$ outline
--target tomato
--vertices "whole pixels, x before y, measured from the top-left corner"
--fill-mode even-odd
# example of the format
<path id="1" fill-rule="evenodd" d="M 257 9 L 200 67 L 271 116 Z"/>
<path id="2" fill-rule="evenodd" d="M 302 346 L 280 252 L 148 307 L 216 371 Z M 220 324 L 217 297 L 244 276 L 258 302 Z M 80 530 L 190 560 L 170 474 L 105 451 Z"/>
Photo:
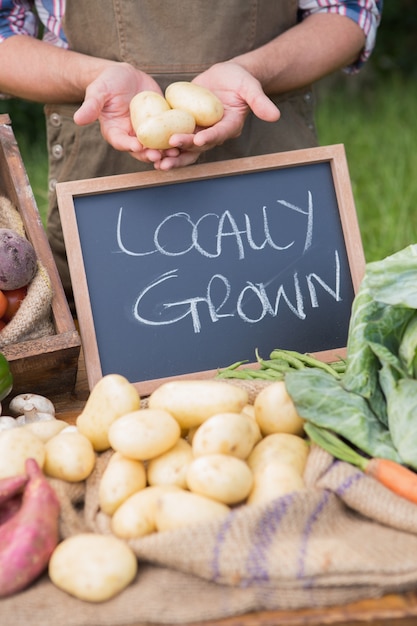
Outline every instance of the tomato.
<path id="1" fill-rule="evenodd" d="M 6 311 L 8 302 L 6 297 L 4 293 L 0 289 L 0 319 L 2 318 Z"/>
<path id="2" fill-rule="evenodd" d="M 14 317 L 27 293 L 27 286 L 24 286 L 17 289 L 12 290 L 8 290 L 3 292 L 7 299 L 7 306 L 5 314 L 1 317 L 7 324 Z"/>

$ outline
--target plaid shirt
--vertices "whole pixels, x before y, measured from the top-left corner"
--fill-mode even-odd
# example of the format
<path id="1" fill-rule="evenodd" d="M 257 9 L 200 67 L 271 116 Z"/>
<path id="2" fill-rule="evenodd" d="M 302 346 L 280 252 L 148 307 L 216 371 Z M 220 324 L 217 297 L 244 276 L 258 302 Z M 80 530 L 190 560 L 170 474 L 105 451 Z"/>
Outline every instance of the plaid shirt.
<path id="1" fill-rule="evenodd" d="M 44 26 L 43 39 L 48 42 L 61 47 L 67 47 L 67 42 L 63 31 L 62 20 L 65 10 L 66 0 L 0 0 L 0 42 L 9 37 L 16 34 L 23 34 L 31 36 L 37 36 L 40 22 Z M 368 59 L 375 45 L 376 32 L 380 22 L 383 4 L 383 0 L 299 0 L 300 14 L 302 18 L 314 13 L 335 13 L 346 16 L 355 21 L 364 31 L 366 38 L 366 43 L 360 57 L 355 64 L 346 69 L 353 72 L 358 70 Z"/>

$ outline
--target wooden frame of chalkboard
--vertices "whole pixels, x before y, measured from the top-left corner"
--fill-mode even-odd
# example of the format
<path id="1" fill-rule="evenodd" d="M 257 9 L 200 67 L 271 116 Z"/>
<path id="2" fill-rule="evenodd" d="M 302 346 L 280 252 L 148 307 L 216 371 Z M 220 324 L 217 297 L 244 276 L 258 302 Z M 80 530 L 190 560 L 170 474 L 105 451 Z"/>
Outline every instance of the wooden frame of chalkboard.
<path id="1" fill-rule="evenodd" d="M 314 354 L 326 362 L 345 356 L 352 301 L 364 274 L 365 262 L 344 147 L 339 144 L 191 166 L 166 172 L 153 171 L 58 183 L 57 194 L 90 390 L 107 373 L 121 373 L 136 386 L 141 395 L 148 395 L 166 379 L 212 378 L 218 370 L 243 360 L 249 366 L 256 365 L 256 350 L 265 359 L 275 347 Z"/>

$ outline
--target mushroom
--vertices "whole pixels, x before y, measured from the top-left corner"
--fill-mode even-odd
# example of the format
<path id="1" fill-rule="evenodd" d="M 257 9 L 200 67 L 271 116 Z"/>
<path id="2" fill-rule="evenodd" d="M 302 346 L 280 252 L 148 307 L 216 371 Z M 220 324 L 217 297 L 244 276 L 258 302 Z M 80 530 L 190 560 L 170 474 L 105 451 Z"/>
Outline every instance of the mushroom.
<path id="1" fill-rule="evenodd" d="M 51 416 L 50 419 L 55 417 L 55 408 L 52 402 L 44 396 L 31 393 L 24 393 L 16 396 L 9 402 L 9 410 L 12 415 L 18 416 L 27 415 L 29 421 L 36 421 L 35 413 L 39 415 L 43 414 L 47 414 Z"/>

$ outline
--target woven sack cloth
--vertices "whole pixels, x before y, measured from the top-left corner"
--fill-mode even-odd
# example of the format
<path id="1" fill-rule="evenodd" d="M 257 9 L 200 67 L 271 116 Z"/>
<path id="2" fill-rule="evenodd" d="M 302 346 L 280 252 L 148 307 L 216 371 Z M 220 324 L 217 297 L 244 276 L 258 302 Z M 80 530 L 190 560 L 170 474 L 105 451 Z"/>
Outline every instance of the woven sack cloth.
<path id="1" fill-rule="evenodd" d="M 54 622 L 64 626 L 123 626 L 145 624 L 183 624 L 220 619 L 258 611 L 325 607 L 414 589 L 417 585 L 417 514 L 415 505 L 396 495 L 349 464 L 337 461 L 318 447 L 312 446 L 305 473 L 306 491 L 285 495 L 264 505 L 236 507 L 225 520 L 154 534 L 129 542 L 138 557 L 139 567 L 136 580 L 120 594 L 103 603 L 90 603 L 77 600 L 54 586 L 46 574 L 26 590 L 0 602 L 0 624 L 43 626 Z M 99 510 L 98 488 L 102 474 L 112 453 L 108 451 L 98 455 L 95 469 L 85 483 L 70 484 L 50 479 L 61 501 L 61 534 L 63 538 L 85 531 L 110 533 L 109 518 Z"/>
<path id="2" fill-rule="evenodd" d="M 51 306 L 53 294 L 51 282 L 46 270 L 38 259 L 37 271 L 28 288 L 27 294 L 15 316 L 0 332 L 0 349 L 9 345 L 43 337 L 54 334 L 54 328 L 51 318 Z M 0 228 L 12 229 L 22 236 L 26 236 L 22 220 L 15 206 L 6 197 L 0 197 Z"/>

